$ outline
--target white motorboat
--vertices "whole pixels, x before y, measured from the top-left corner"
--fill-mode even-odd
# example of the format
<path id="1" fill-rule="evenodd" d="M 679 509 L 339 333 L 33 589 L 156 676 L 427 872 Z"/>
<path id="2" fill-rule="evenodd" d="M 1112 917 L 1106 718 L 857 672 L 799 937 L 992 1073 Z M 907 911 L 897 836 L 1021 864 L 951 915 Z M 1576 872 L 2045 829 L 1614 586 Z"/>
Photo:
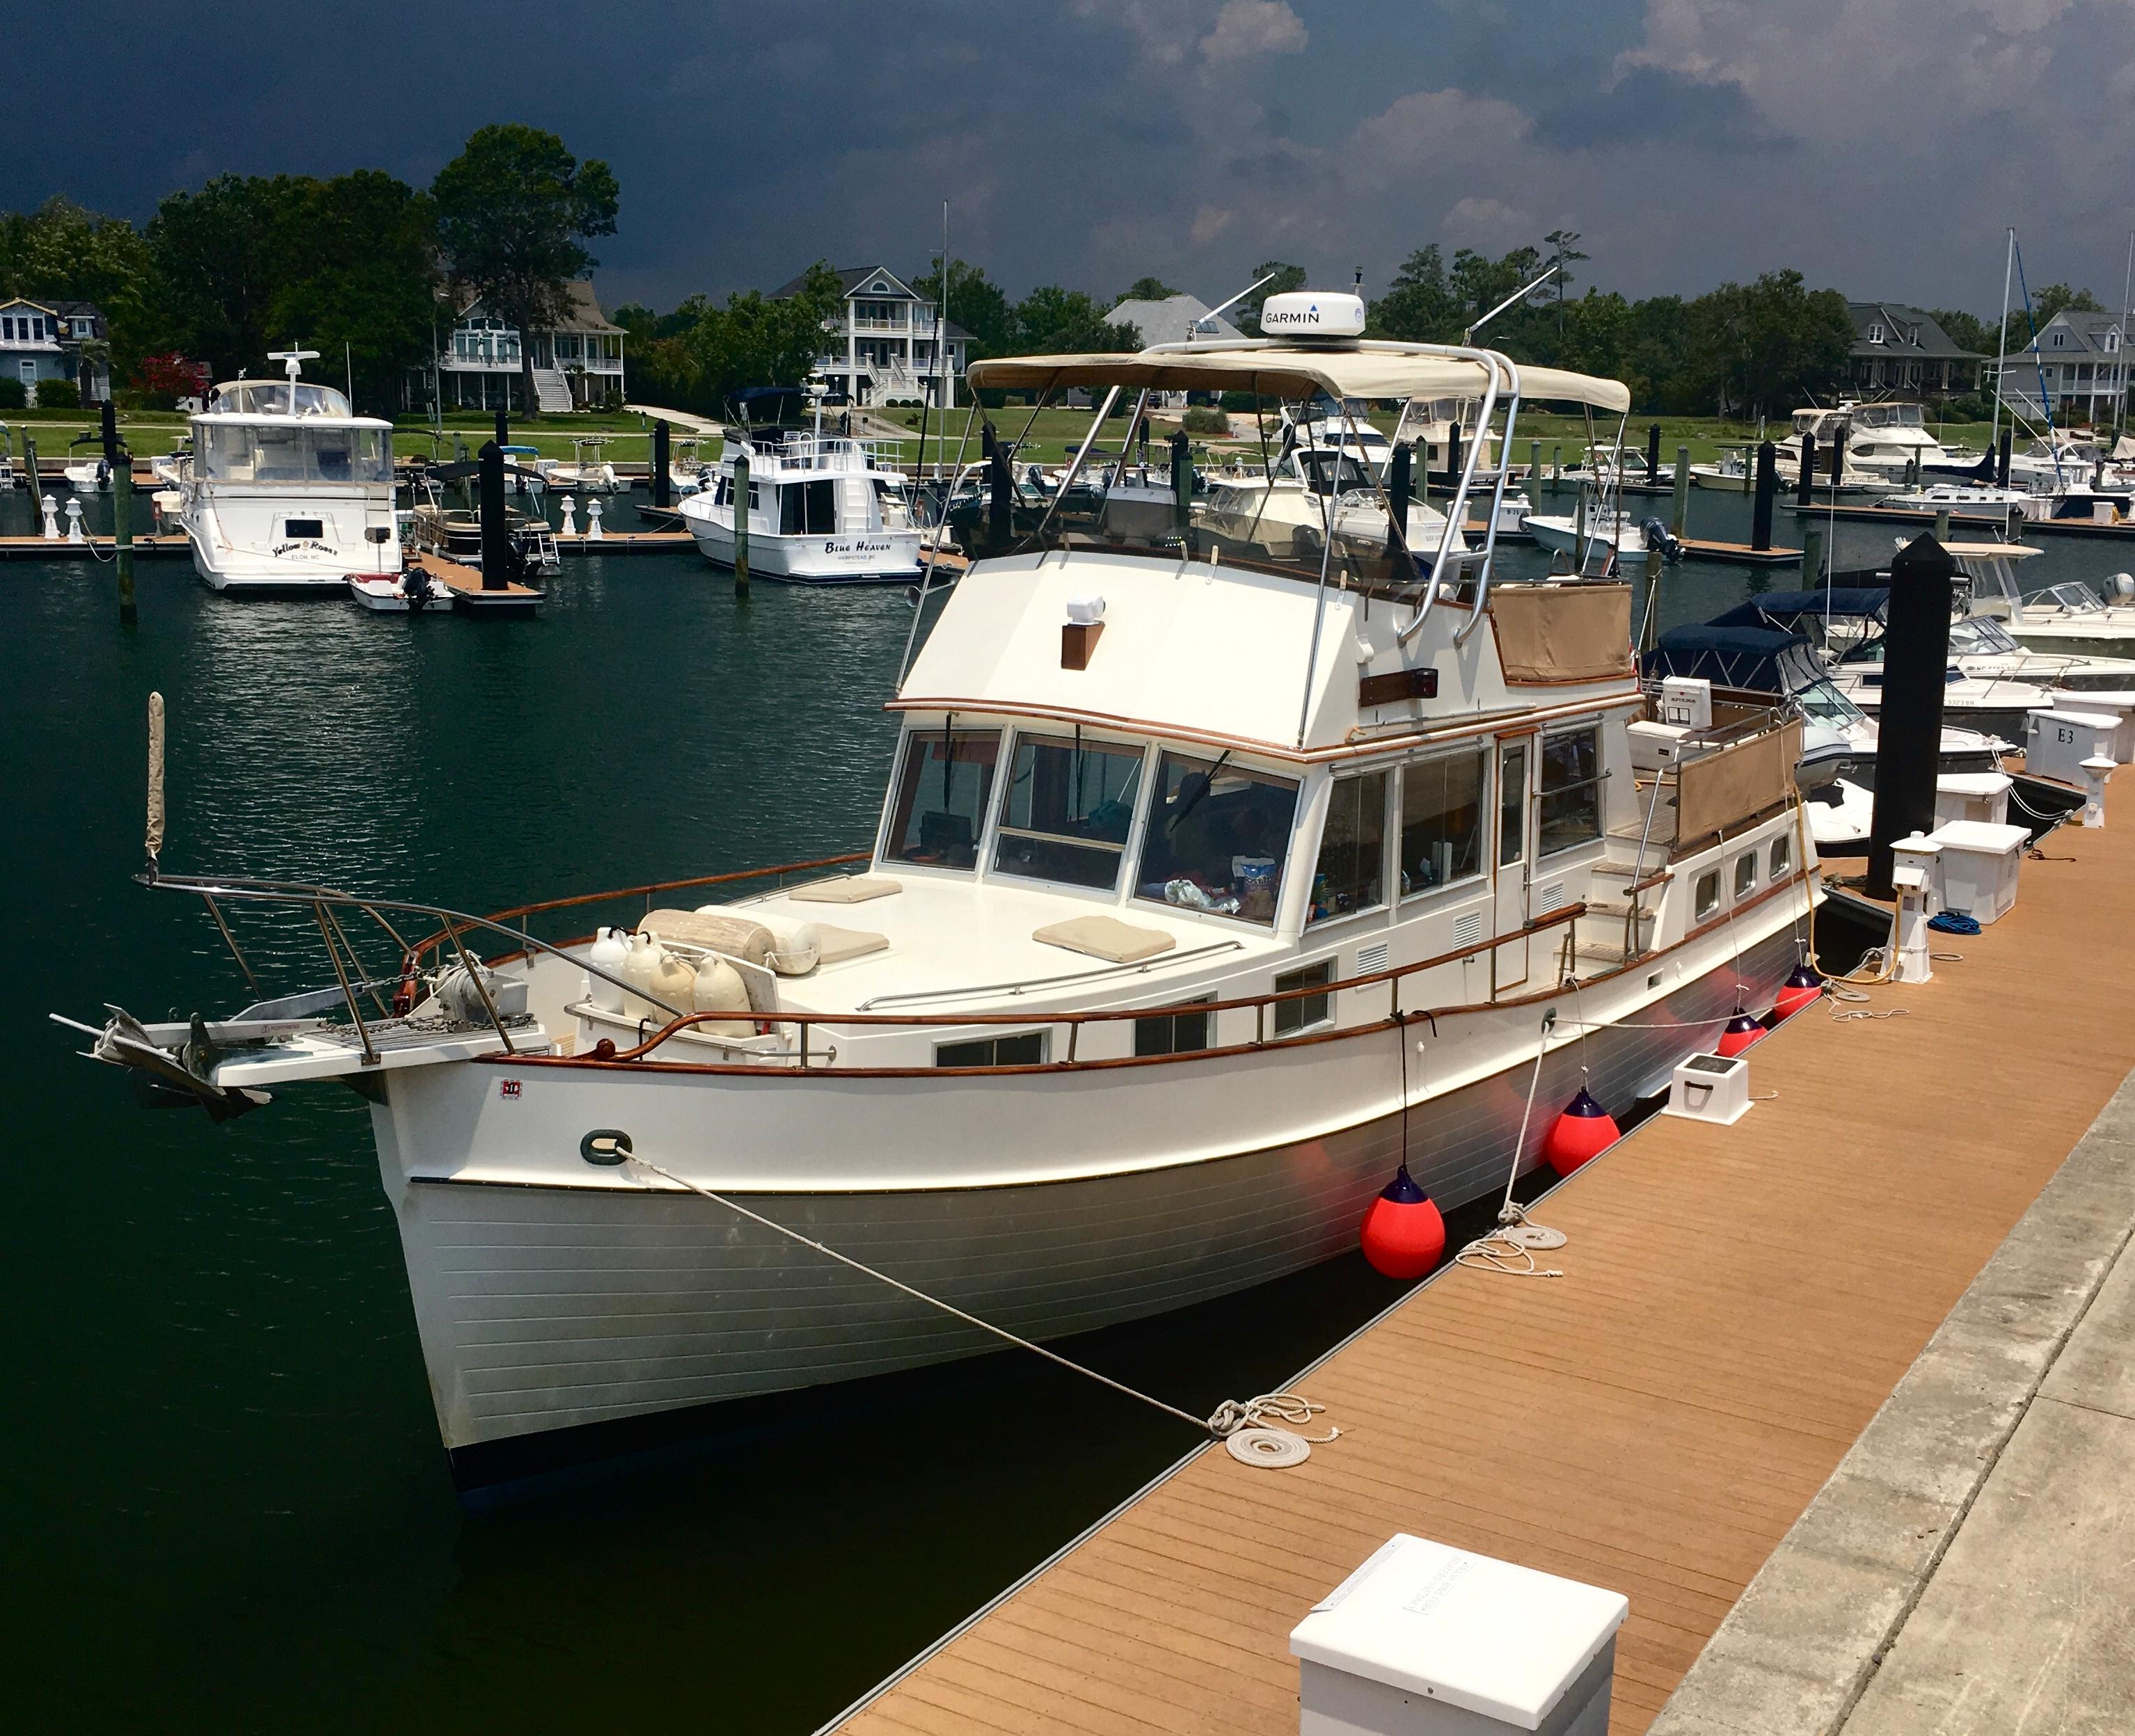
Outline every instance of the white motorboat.
<path id="1" fill-rule="evenodd" d="M 85 457 L 72 458 L 62 467 L 62 476 L 75 493 L 107 492 L 111 486 L 111 466 L 99 449 L 93 449 Z M 95 448 L 102 437 L 94 432 L 83 434 L 70 443 L 71 447 L 90 445 Z"/>
<path id="2" fill-rule="evenodd" d="M 1884 496 L 1875 504 L 1884 508 L 1915 512 L 1949 512 L 1954 516 L 1988 517 L 2006 521 L 2013 517 L 2029 518 L 2041 510 L 2041 497 L 2026 489 L 2006 488 L 1989 484 L 1943 481 Z"/>
<path id="3" fill-rule="evenodd" d="M 735 561 L 735 465 L 741 457 L 748 461 L 747 522 L 749 569 L 753 574 L 793 584 L 908 584 L 920 577 L 920 528 L 913 522 L 903 476 L 880 458 L 874 442 L 778 427 L 729 430 L 711 484 L 680 502 L 680 514 L 704 557 L 717 566 L 733 568 Z"/>
<path id="4" fill-rule="evenodd" d="M 1648 560 L 1648 542 L 1642 522 L 1620 510 L 1595 508 L 1583 515 L 1528 514 L 1522 521 L 1522 528 L 1540 546 L 1574 563 L 1573 570 L 1596 571 L 1613 552 L 1615 566 L 1624 570 L 1644 570 Z"/>
<path id="5" fill-rule="evenodd" d="M 463 1486 L 655 1439 L 700 1406 L 734 1422 L 828 1385 L 976 1353 L 996 1342 L 936 1304 L 1043 1340 L 1185 1306 L 1353 1251 L 1363 1211 L 1402 1166 L 1445 1207 L 1492 1194 L 1538 1162 L 1547 1124 L 1582 1081 L 1605 1105 L 1629 1105 L 1745 1006 L 1770 1005 L 1820 896 L 1789 779 L 1798 725 L 1755 723 L 1656 774 L 1634 766 L 1627 727 L 1648 710 L 1630 656 L 1629 586 L 1492 584 L 1484 560 L 1460 599 L 1415 578 L 1328 585 L 1318 567 L 1093 545 L 1049 534 L 973 563 L 893 690 L 902 732 L 876 836 L 859 858 L 739 877 L 668 882 L 665 909 L 631 903 L 639 938 L 544 941 L 522 912 L 476 918 L 276 882 L 154 873 L 152 886 L 205 895 L 235 926 L 257 904 L 341 911 L 359 946 L 375 910 L 410 940 L 380 973 L 335 956 L 341 984 L 213 1020 L 145 1026 L 114 1016 L 97 1052 L 141 1071 L 144 1090 L 227 1116 L 301 1079 L 344 1079 L 366 1095 L 443 1435 Z M 1625 389 L 1477 351 L 1319 341 L 976 362 L 973 390 L 1261 389 L 1474 396 L 1509 434 L 1522 405 L 1557 399 L 1623 413 Z M 769 487 L 835 452 L 765 452 Z M 382 1018 L 364 994 L 381 975 L 398 1010 Z M 498 955 L 471 969 L 458 948 L 480 936 Z"/>
<path id="6" fill-rule="evenodd" d="M 285 365 L 286 380 L 239 380 L 216 387 L 202 411 L 190 418 L 192 451 L 178 467 L 182 521 L 200 576 L 217 590 L 237 593 L 345 593 L 348 574 L 397 574 L 403 562 L 395 506 L 390 422 L 355 416 L 341 392 L 301 380 L 301 364 L 315 352 L 276 352 Z"/>
<path id="7" fill-rule="evenodd" d="M 603 453 L 612 438 L 605 435 L 579 435 L 572 438 L 574 457 L 569 460 L 537 458 L 532 470 L 542 486 L 558 491 L 569 491 L 580 495 L 621 492 L 627 487 Z"/>
<path id="8" fill-rule="evenodd" d="M 1928 428 L 1926 409 L 1919 403 L 1893 400 L 1865 403 L 1843 399 L 1835 409 L 1814 407 L 1795 410 L 1791 421 L 1794 434 L 1813 433 L 1821 452 L 1844 433 L 1847 466 L 1895 481 L 1910 476 L 1921 481 L 1937 476 L 1950 476 L 1977 467 L 1982 454 L 1942 444 Z"/>
<path id="9" fill-rule="evenodd" d="M 2080 582 L 2066 582 L 2027 593 L 2021 590 L 2016 574 L 2018 563 L 2037 557 L 2041 550 L 2021 544 L 1980 543 L 1947 544 L 1970 587 L 1968 612 L 1999 621 L 2010 637 L 2028 650 L 2113 659 L 2135 656 L 2135 578 L 2116 573 L 2106 581 L 2108 596 Z"/>
<path id="10" fill-rule="evenodd" d="M 355 602 L 372 612 L 401 613 L 451 610 L 455 602 L 449 589 L 436 583 L 422 566 L 413 564 L 398 574 L 351 574 L 346 581 Z"/>
<path id="11" fill-rule="evenodd" d="M 715 481 L 715 472 L 712 463 L 703 456 L 703 441 L 697 436 L 685 436 L 673 441 L 670 456 L 669 481 L 671 495 L 677 499 L 696 494 Z"/>

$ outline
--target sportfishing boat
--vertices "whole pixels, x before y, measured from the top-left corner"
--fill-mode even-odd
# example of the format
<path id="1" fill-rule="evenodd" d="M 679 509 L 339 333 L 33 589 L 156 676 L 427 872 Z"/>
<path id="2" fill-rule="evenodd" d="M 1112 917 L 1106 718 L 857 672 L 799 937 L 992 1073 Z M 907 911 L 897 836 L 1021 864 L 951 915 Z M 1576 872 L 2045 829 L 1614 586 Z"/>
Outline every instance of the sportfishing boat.
<path id="1" fill-rule="evenodd" d="M 1891 400 L 1866 403 L 1843 399 L 1835 409 L 1812 407 L 1794 411 L 1791 420 L 1794 434 L 1813 433 L 1820 450 L 1826 450 L 1842 433 L 1846 437 L 1847 464 L 1895 481 L 1910 476 L 1920 480 L 1970 471 L 1979 464 L 1981 453 L 1942 444 L 1928 428 L 1926 407 L 1916 402 Z"/>
<path id="2" fill-rule="evenodd" d="M 2091 657 L 2135 657 L 2135 577 L 2117 573 L 2105 580 L 2106 595 L 2081 582 L 2065 582 L 2027 593 L 2021 590 L 2016 574 L 2017 563 L 2036 557 L 2041 551 L 2027 544 L 1992 543 L 1946 544 L 1969 585 L 1968 613 L 1999 621 L 2011 638 L 2028 650 Z"/>
<path id="3" fill-rule="evenodd" d="M 75 493 L 107 492 L 111 486 L 111 467 L 100 449 L 101 434 L 92 431 L 76 437 L 70 444 L 70 461 L 62 466 L 62 475 Z M 94 448 L 85 457 L 75 458 L 71 457 L 73 448 L 89 445 Z"/>
<path id="4" fill-rule="evenodd" d="M 533 470 L 541 485 L 559 491 L 569 490 L 580 495 L 622 492 L 627 486 L 603 453 L 612 438 L 605 435 L 583 435 L 572 438 L 574 457 L 569 460 L 536 459 Z"/>
<path id="5" fill-rule="evenodd" d="M 715 565 L 730 568 L 735 563 L 736 464 L 747 462 L 746 522 L 749 569 L 756 576 L 799 584 L 908 584 L 920 577 L 920 531 L 908 505 L 905 478 L 881 457 L 872 442 L 776 427 L 730 429 L 709 485 L 681 500 L 679 511 L 702 554 Z"/>
<path id="6" fill-rule="evenodd" d="M 1596 506 L 1577 515 L 1529 514 L 1521 522 L 1527 534 L 1546 550 L 1571 563 L 1571 571 L 1598 571 L 1610 562 L 1617 570 L 1644 570 L 1649 558 L 1648 538 L 1644 525 L 1631 515 L 1618 508 Z"/>
<path id="7" fill-rule="evenodd" d="M 395 508 L 390 422 L 355 416 L 341 392 L 301 380 L 301 364 L 317 352 L 294 351 L 272 354 L 285 365 L 285 380 L 239 380 L 216 387 L 203 410 L 190 418 L 191 453 L 179 466 L 180 516 L 200 576 L 218 591 L 251 593 L 344 593 L 349 573 L 397 574 L 403 559 Z"/>
<path id="8" fill-rule="evenodd" d="M 135 1068 L 148 1094 L 228 1116 L 300 1080 L 342 1080 L 366 1098 L 443 1438 L 464 1485 L 627 1446 L 793 1403 L 812 1390 L 978 1352 L 997 1342 L 971 1319 L 1041 1341 L 1185 1306 L 1353 1251 L 1363 1211 L 1402 1166 L 1445 1207 L 1494 1193 L 1538 1162 L 1547 1124 L 1582 1081 L 1603 1104 L 1628 1107 L 1744 1008 L 1763 1009 L 1796 963 L 1819 891 L 1793 790 L 1800 724 L 1748 705 L 1662 769 L 1639 763 L 1629 727 L 1648 715 L 1631 652 L 1628 585 L 1494 583 L 1488 541 L 1470 576 L 1322 547 L 1311 563 L 1201 547 L 1184 502 L 1168 547 L 1118 547 L 1057 513 L 975 557 L 889 696 L 902 730 L 874 839 L 860 852 L 773 868 L 539 902 L 484 916 L 283 881 L 149 871 L 151 886 L 201 896 L 239 945 L 247 911 L 312 916 L 334 968 L 326 989 L 259 1000 L 230 1017 L 146 1025 L 119 1013 L 95 1032 L 98 1057 Z M 1626 388 L 1480 351 L 1367 341 L 1254 340 L 974 363 L 973 391 L 1134 393 L 1237 389 L 1274 396 L 1467 396 L 1508 439 L 1522 409 L 1550 400 L 1624 413 Z M 765 452 L 764 488 L 813 480 L 814 450 Z M 630 937 L 585 926 L 627 909 Z"/>

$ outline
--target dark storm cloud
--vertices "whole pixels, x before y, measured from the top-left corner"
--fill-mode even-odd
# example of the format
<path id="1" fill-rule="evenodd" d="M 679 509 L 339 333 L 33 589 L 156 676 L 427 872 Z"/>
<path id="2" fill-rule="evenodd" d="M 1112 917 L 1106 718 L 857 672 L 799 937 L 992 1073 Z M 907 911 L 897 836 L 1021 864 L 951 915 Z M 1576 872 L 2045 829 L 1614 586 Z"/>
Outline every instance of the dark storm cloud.
<path id="1" fill-rule="evenodd" d="M 20 122 L 27 91 L 85 92 L 79 122 L 14 125 L 0 150 L 0 208 L 34 205 L 54 191 L 141 221 L 165 193 L 221 172 L 330 174 L 370 165 L 424 185 L 479 124 L 523 119 L 613 165 L 624 191 L 621 233 L 598 244 L 600 292 L 609 303 L 776 286 L 815 259 L 922 269 L 950 202 L 953 248 L 1015 293 L 1048 280 L 1106 293 L 1148 272 L 1218 299 L 1262 258 L 1292 258 L 1334 282 L 1361 262 L 1372 283 L 1427 241 L 1503 249 L 1562 225 L 1582 233 L 1588 281 L 1638 293 L 1687 290 L 1785 264 L 1854 292 L 1992 312 L 1999 293 L 2002 225 L 2021 221 L 2036 274 L 2116 290 L 2135 172 L 2135 130 L 2112 124 L 2135 94 L 2132 0 L 942 0 L 901 8 L 842 0 L 799 5 L 639 0 L 628 7 L 428 12 L 358 0 L 330 7 L 177 7 L 114 1 L 85 12 L 95 30 L 12 32 L 6 66 Z M 1786 175 L 1745 176 L 1745 154 L 1788 152 Z"/>

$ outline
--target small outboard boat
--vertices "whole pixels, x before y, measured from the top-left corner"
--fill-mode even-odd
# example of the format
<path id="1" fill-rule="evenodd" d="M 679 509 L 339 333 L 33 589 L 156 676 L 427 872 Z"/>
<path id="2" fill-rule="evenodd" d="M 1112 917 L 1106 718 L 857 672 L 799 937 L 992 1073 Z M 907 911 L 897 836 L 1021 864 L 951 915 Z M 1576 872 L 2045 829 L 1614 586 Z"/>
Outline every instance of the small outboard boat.
<path id="1" fill-rule="evenodd" d="M 448 588 L 438 583 L 424 568 L 413 565 L 399 573 L 350 574 L 347 582 L 355 600 L 365 608 L 376 612 L 409 612 L 427 610 L 448 610 L 453 607 L 453 597 Z"/>

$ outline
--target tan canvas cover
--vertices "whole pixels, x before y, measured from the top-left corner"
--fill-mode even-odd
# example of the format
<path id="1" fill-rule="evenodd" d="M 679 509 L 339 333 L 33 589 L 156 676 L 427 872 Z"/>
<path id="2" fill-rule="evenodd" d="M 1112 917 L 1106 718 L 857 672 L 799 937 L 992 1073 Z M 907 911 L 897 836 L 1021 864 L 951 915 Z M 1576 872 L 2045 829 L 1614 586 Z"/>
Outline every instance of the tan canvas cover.
<path id="1" fill-rule="evenodd" d="M 898 893 L 902 889 L 900 882 L 885 876 L 840 876 L 792 887 L 787 895 L 792 902 L 854 904 Z"/>
<path id="2" fill-rule="evenodd" d="M 1177 945 L 1174 936 L 1162 931 L 1131 924 L 1106 916 L 1088 916 L 1043 926 L 1033 931 L 1035 941 L 1117 963 L 1134 963 L 1171 950 Z"/>
<path id="3" fill-rule="evenodd" d="M 828 924 L 815 924 L 819 942 L 819 964 L 830 965 L 888 949 L 888 938 L 877 932 L 848 929 Z"/>
<path id="4" fill-rule="evenodd" d="M 1505 679 L 1509 683 L 1557 683 L 1602 679 L 1628 675 L 1634 667 L 1629 638 L 1631 598 L 1628 583 L 1512 583 L 1492 588 L 1489 602 Z"/>
<path id="5" fill-rule="evenodd" d="M 1459 357 L 1424 354 L 1411 346 L 1363 339 L 1352 346 L 1316 348 L 1286 342 L 1247 340 L 1233 344 L 1159 346 L 1138 353 L 1088 353 L 992 359 L 970 363 L 966 377 L 973 388 L 1045 391 L 1070 386 L 1177 391 L 1245 390 L 1285 399 L 1308 398 L 1323 391 L 1338 399 L 1482 398 L 1490 381 L 1490 370 L 1483 363 Z M 1622 383 L 1558 370 L 1521 365 L 1516 368 L 1523 402 L 1574 402 L 1620 414 L 1629 411 L 1629 393 Z"/>
<path id="6" fill-rule="evenodd" d="M 1802 724 L 1795 718 L 1743 742 L 1683 761 L 1678 770 L 1678 846 L 1707 838 L 1788 800 L 1794 792 L 1794 769 L 1801 753 Z"/>

